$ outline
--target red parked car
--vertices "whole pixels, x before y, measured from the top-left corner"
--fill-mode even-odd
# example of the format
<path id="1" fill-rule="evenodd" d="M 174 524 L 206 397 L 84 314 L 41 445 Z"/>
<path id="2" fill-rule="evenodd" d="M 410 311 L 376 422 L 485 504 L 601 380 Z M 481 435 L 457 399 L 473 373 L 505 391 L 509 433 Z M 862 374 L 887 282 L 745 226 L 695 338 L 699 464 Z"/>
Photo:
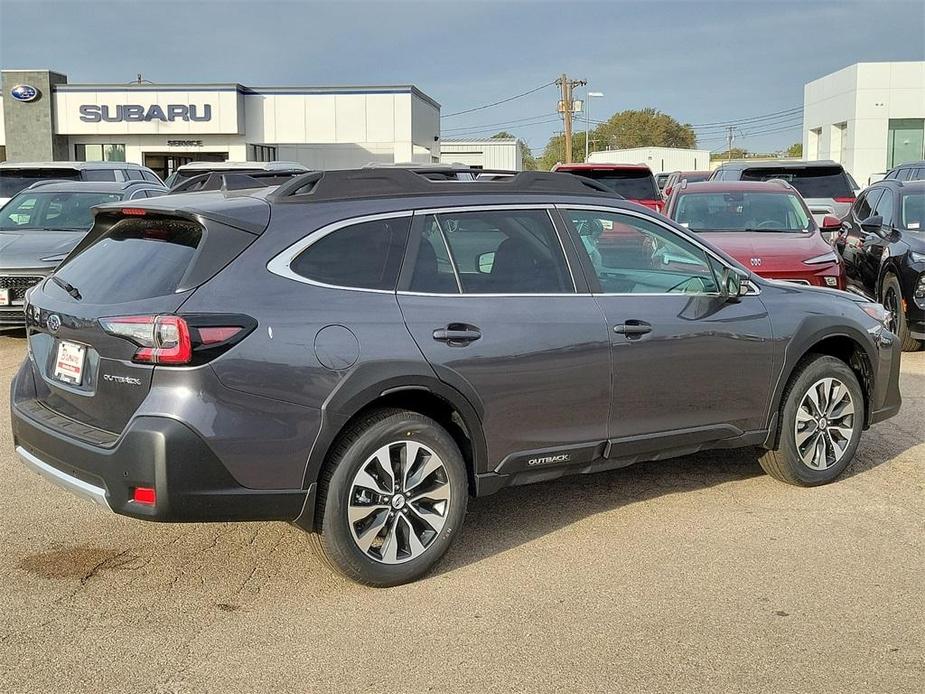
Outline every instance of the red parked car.
<path id="1" fill-rule="evenodd" d="M 680 183 L 667 201 L 666 215 L 725 251 L 747 268 L 766 278 L 824 287 L 844 289 L 846 285 L 845 270 L 840 257 L 835 250 L 822 236 L 822 231 L 829 233 L 841 228 L 841 220 L 830 215 L 824 217 L 821 231 L 800 194 L 784 180 L 765 182 L 720 182 Z"/>
<path id="2" fill-rule="evenodd" d="M 658 212 L 663 212 L 664 202 L 654 176 L 648 166 L 641 164 L 637 165 L 623 164 L 576 163 L 574 164 L 556 164 L 552 170 L 587 177 L 599 182 L 626 199 L 640 204 Z"/>
<path id="3" fill-rule="evenodd" d="M 712 173 L 711 171 L 675 171 L 670 173 L 663 189 L 663 197 L 667 200 L 673 190 L 680 182 L 685 180 L 689 183 L 699 182 L 709 180 Z"/>

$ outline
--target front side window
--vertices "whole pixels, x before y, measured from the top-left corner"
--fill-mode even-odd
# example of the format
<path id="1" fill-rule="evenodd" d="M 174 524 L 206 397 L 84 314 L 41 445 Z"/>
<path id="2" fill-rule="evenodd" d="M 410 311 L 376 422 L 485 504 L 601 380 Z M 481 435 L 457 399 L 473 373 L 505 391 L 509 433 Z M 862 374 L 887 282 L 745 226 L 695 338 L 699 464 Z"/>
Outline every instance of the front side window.
<path id="1" fill-rule="evenodd" d="M 893 194 L 891 190 L 885 190 L 878 202 L 874 214 L 881 216 L 885 225 L 888 225 L 892 223 L 893 213 Z"/>
<path id="2" fill-rule="evenodd" d="M 920 231 L 925 230 L 925 193 L 921 192 L 902 194 L 900 205 L 901 211 L 901 217 L 900 221 L 903 228 L 915 231 Z"/>
<path id="3" fill-rule="evenodd" d="M 704 251 L 692 243 L 662 226 L 646 219 L 614 212 L 572 209 L 564 212 L 581 239 L 579 250 L 586 252 L 604 293 L 627 294 L 658 294 L 669 293 L 708 294 L 717 293 L 719 289 L 712 264 Z"/>
<path id="4" fill-rule="evenodd" d="M 872 213 L 872 207 L 876 202 L 880 194 L 880 189 L 875 189 L 861 194 L 855 204 L 853 212 L 856 218 L 861 221 L 867 219 Z"/>
<path id="5" fill-rule="evenodd" d="M 315 241 L 291 262 L 290 269 L 301 276 L 320 283 L 342 287 L 383 290 L 394 290 L 400 268 L 410 225 L 410 216 L 362 222 L 338 229 Z"/>
<path id="6" fill-rule="evenodd" d="M 120 200 L 120 194 L 63 192 L 57 193 L 22 193 L 0 210 L 0 230 L 45 230 L 88 231 L 93 224 L 91 209 L 96 205 Z"/>
<path id="7" fill-rule="evenodd" d="M 575 289 L 556 231 L 546 210 L 488 210 L 484 211 L 434 214 L 425 217 L 420 245 L 409 290 L 416 292 L 482 294 L 551 294 L 574 293 Z"/>
<path id="8" fill-rule="evenodd" d="M 727 192 L 682 194 L 678 201 L 673 217 L 677 222 L 693 231 L 737 231 L 804 232 L 812 230 L 812 219 L 797 196 L 790 193 L 733 191 Z"/>

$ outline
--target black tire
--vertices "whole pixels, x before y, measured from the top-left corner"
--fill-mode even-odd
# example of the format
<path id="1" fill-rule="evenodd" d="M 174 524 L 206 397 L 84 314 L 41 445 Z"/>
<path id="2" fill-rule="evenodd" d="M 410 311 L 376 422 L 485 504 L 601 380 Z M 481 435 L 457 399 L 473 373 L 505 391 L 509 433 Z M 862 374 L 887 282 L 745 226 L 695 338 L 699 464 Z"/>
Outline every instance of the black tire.
<path id="1" fill-rule="evenodd" d="M 394 586 L 413 581 L 424 575 L 446 552 L 462 525 L 468 499 L 468 488 L 466 466 L 456 442 L 437 422 L 419 413 L 397 409 L 380 409 L 366 415 L 343 434 L 333 449 L 319 480 L 317 517 L 320 521 L 319 533 L 313 536 L 313 543 L 327 563 L 346 577 L 363 584 L 379 587 Z M 382 563 L 363 551 L 354 538 L 348 515 L 352 484 L 360 469 L 380 447 L 403 440 L 425 445 L 435 453 L 442 462 L 450 494 L 445 513 L 444 525 L 420 555 L 394 564 Z"/>
<path id="2" fill-rule="evenodd" d="M 894 313 L 893 326 L 893 331 L 900 340 L 902 351 L 907 352 L 918 351 L 922 346 L 922 342 L 910 336 L 905 314 L 902 308 L 902 292 L 900 284 L 895 275 L 889 273 L 884 279 L 881 289 L 881 303 Z"/>
<path id="3" fill-rule="evenodd" d="M 865 415 L 865 404 L 862 390 L 852 369 L 842 361 L 834 357 L 822 355 L 810 355 L 796 368 L 783 395 L 779 423 L 778 447 L 774 450 L 767 450 L 759 459 L 760 464 L 767 474 L 781 481 L 800 486 L 816 486 L 828 483 L 837 478 L 851 462 L 860 441 Z M 845 385 L 851 396 L 855 412 L 853 420 L 851 437 L 842 457 L 830 467 L 823 469 L 813 469 L 802 462 L 797 446 L 795 428 L 798 407 L 812 385 L 825 378 L 835 378 Z"/>

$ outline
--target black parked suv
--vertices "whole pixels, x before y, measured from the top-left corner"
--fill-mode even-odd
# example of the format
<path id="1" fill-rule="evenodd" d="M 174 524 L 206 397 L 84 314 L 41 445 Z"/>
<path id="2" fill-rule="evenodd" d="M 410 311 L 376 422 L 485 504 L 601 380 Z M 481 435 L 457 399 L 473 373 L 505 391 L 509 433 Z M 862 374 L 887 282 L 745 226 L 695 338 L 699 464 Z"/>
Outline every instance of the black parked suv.
<path id="1" fill-rule="evenodd" d="M 849 286 L 882 303 L 891 313 L 889 328 L 899 337 L 904 351 L 914 351 L 920 348 L 925 337 L 925 181 L 905 182 L 887 178 L 864 191 L 843 221 L 843 231 L 835 246 L 843 257 Z"/>
<path id="2" fill-rule="evenodd" d="M 914 161 L 901 164 L 890 170 L 883 179 L 905 181 L 914 181 L 925 180 L 925 160 L 921 161 Z"/>
<path id="3" fill-rule="evenodd" d="M 835 479 L 851 462 L 864 428 L 899 411 L 899 344 L 886 328 L 883 308 L 856 295 L 763 280 L 667 218 L 601 191 L 596 182 L 564 174 L 527 172 L 492 182 L 433 181 L 405 169 L 311 173 L 274 188 L 201 192 L 97 208 L 95 227 L 52 276 L 31 291 L 27 301 L 28 355 L 12 384 L 13 443 L 25 463 L 54 482 L 119 514 L 156 521 L 287 520 L 313 533 L 326 559 L 354 580 L 385 587 L 418 578 L 441 557 L 460 530 L 469 495 L 488 495 L 510 486 L 718 448 L 762 446 L 765 471 L 793 485 L 819 485 Z M 605 234 L 612 249 L 624 240 L 625 252 L 601 254 L 595 246 Z"/>

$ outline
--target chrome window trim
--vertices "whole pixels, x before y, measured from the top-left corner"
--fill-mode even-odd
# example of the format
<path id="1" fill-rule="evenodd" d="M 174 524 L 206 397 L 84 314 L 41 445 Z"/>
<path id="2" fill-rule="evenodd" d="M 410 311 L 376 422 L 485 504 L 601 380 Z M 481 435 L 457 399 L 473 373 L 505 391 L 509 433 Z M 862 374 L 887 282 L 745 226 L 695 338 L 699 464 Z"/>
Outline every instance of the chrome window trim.
<path id="1" fill-rule="evenodd" d="M 567 272 L 573 288 L 573 292 L 543 293 L 528 294 L 524 293 L 467 293 L 462 290 L 462 286 L 457 267 L 442 227 L 438 222 L 456 278 L 460 293 L 455 294 L 403 291 L 397 291 L 398 295 L 433 296 L 467 296 L 490 297 L 525 296 L 543 297 L 558 296 L 588 296 L 588 293 L 582 293 L 578 291 L 574 273 L 559 230 L 552 213 L 556 206 L 552 203 L 547 204 L 532 204 L 474 205 L 454 207 L 415 210 L 413 214 L 425 216 L 432 215 L 436 217 L 441 214 L 489 211 L 545 210 L 551 226 L 565 261 Z"/>
<path id="2" fill-rule="evenodd" d="M 297 256 L 319 240 L 343 228 L 369 222 L 389 219 L 408 218 L 413 217 L 414 211 L 410 210 L 353 217 L 331 223 L 311 232 L 273 257 L 266 265 L 267 270 L 275 275 L 302 283 L 324 288 L 345 290 L 370 293 L 395 295 L 395 289 L 388 290 L 346 286 L 329 284 L 308 278 L 291 270 L 291 264 Z"/>
<path id="3" fill-rule="evenodd" d="M 464 293 L 457 265 L 451 248 L 439 218 L 439 214 L 434 214 L 434 221 L 436 222 L 438 230 L 452 268 L 459 295 Z M 423 237 L 423 229 L 421 243 L 428 242 Z M 417 257 L 414 261 L 415 266 L 417 262 Z"/>
<path id="4" fill-rule="evenodd" d="M 720 257 L 710 249 L 688 234 L 683 233 L 659 220 L 654 217 L 634 210 L 597 205 L 579 204 L 557 204 L 555 206 L 566 221 L 571 224 L 565 213 L 570 209 L 576 209 L 606 212 L 614 214 L 636 217 L 655 224 L 691 243 L 723 266 L 734 270 L 738 269 L 730 266 L 726 260 Z M 592 296 L 706 296 L 721 297 L 720 292 L 708 293 L 697 293 L 691 294 L 679 292 L 640 293 L 592 292 Z M 753 293 L 749 292 L 742 296 L 752 296 L 760 294 L 760 288 L 747 278 L 742 281 L 755 290 Z"/>

